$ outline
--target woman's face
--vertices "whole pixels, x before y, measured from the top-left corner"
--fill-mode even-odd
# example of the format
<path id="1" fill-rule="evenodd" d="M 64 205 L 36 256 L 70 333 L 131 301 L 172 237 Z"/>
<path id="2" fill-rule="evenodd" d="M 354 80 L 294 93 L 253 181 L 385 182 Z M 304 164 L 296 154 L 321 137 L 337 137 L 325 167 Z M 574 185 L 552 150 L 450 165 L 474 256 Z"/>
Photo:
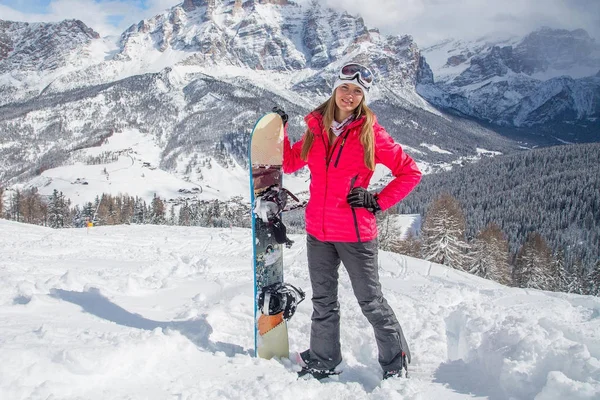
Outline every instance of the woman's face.
<path id="1" fill-rule="evenodd" d="M 342 115 L 349 116 L 358 106 L 361 102 L 364 96 L 363 91 L 361 87 L 352 83 L 345 83 L 337 87 L 335 94 L 335 99 L 336 105 L 338 109 Z"/>

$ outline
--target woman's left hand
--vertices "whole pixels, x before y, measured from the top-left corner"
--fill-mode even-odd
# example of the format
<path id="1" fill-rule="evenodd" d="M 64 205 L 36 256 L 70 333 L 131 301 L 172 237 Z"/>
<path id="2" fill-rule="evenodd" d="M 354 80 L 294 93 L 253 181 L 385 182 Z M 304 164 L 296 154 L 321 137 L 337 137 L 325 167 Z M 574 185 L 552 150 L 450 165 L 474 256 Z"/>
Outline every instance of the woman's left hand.
<path id="1" fill-rule="evenodd" d="M 347 196 L 347 201 L 350 206 L 354 208 L 365 208 L 374 213 L 381 210 L 375 195 L 369 192 L 365 189 L 361 187 L 355 187 Z"/>

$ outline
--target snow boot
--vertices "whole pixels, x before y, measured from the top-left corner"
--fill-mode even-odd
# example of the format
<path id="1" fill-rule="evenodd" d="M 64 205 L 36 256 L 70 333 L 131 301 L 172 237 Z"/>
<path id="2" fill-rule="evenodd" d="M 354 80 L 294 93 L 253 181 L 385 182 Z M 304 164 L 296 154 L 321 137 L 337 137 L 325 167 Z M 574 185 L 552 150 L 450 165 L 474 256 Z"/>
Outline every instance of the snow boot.
<path id="1" fill-rule="evenodd" d="M 405 353 L 403 351 L 402 356 L 402 368 L 394 370 L 390 370 L 386 371 L 383 372 L 383 380 L 385 380 L 391 378 L 395 378 L 399 377 L 400 378 L 404 377 L 408 378 L 407 358 Z"/>
<path id="2" fill-rule="evenodd" d="M 310 357 L 310 350 L 306 350 L 303 352 L 298 354 L 298 361 L 299 365 L 303 368 L 298 373 L 298 378 L 305 378 L 312 377 L 320 381 L 321 380 L 339 375 L 342 371 L 335 368 L 331 369 L 318 369 L 310 366 L 311 362 Z"/>

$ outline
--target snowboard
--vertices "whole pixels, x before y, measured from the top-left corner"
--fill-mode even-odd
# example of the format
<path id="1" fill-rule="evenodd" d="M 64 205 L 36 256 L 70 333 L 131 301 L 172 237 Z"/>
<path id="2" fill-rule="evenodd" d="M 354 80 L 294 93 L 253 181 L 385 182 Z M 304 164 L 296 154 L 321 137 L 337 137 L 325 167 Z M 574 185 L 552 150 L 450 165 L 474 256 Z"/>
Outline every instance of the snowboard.
<path id="1" fill-rule="evenodd" d="M 257 122 L 251 134 L 249 150 L 250 184 L 253 252 L 254 288 L 254 326 L 255 354 L 262 358 L 289 357 L 289 347 L 287 326 L 283 311 L 273 315 L 266 310 L 260 309 L 259 302 L 259 297 L 264 288 L 283 283 L 283 244 L 278 243 L 265 214 L 270 211 L 275 213 L 280 221 L 281 217 L 281 210 L 265 210 L 265 202 L 261 201 L 267 192 L 282 190 L 283 176 L 282 168 L 284 131 L 283 122 L 280 116 L 275 113 L 269 113 L 260 118 Z"/>

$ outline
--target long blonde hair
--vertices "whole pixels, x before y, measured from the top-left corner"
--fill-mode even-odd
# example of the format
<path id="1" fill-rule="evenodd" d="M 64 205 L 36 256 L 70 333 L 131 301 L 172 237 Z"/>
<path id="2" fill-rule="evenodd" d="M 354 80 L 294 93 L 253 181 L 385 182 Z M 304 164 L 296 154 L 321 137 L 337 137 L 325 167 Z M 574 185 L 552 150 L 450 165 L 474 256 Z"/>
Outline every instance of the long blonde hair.
<path id="1" fill-rule="evenodd" d="M 375 169 L 374 142 L 374 136 L 373 125 L 375 118 L 374 114 L 370 108 L 364 103 L 364 96 L 358 107 L 354 110 L 354 114 L 357 119 L 364 116 L 365 118 L 360 135 L 360 141 L 363 147 L 364 153 L 364 162 L 366 167 L 372 171 L 376 170 Z M 316 108 L 315 111 L 322 115 L 323 126 L 328 133 L 330 138 L 333 134 L 330 128 L 334 120 L 336 107 L 335 96 L 335 90 L 333 95 L 326 101 Z M 303 137 L 303 145 L 301 151 L 301 158 L 307 162 L 309 152 L 312 147 L 314 140 L 314 133 L 308 128 Z"/>

